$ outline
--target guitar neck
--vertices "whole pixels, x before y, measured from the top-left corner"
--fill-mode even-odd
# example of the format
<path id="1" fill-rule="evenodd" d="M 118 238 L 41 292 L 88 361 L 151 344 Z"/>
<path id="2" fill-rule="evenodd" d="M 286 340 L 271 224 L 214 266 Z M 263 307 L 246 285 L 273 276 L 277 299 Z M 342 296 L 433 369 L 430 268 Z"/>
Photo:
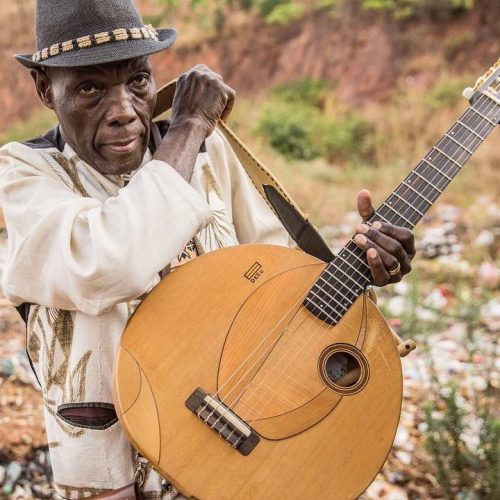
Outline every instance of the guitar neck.
<path id="1" fill-rule="evenodd" d="M 462 115 L 392 193 L 367 221 L 368 225 L 380 221 L 412 229 L 422 218 L 497 124 L 500 106 L 498 101 L 479 91 L 473 100 L 474 104 Z M 351 239 L 327 266 L 305 300 L 304 305 L 321 319 L 335 325 L 354 302 L 372 283 L 372 278 L 365 254 Z"/>

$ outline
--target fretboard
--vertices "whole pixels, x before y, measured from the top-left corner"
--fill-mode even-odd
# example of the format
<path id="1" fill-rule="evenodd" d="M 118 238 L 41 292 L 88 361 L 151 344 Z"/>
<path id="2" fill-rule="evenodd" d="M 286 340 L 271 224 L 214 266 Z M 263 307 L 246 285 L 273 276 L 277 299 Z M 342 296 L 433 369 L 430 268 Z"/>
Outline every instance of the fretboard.
<path id="1" fill-rule="evenodd" d="M 499 122 L 500 104 L 483 93 L 476 93 L 473 103 L 440 140 L 427 154 L 368 220 L 368 225 L 378 220 L 411 229 L 417 224 L 484 140 Z M 355 301 L 372 283 L 372 278 L 365 254 L 351 239 L 328 265 L 305 299 L 304 305 L 319 318 L 331 324 L 336 324 Z"/>

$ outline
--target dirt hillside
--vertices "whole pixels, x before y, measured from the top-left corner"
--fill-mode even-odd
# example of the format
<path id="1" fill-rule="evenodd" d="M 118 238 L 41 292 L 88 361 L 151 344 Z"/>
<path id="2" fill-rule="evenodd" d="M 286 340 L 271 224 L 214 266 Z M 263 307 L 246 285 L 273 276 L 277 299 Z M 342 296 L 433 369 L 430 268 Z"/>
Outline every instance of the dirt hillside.
<path id="1" fill-rule="evenodd" d="M 338 97 L 345 102 L 357 105 L 372 99 L 384 99 L 395 86 L 407 86 L 425 88 L 443 77 L 466 74 L 479 75 L 500 56 L 500 2 L 475 1 L 475 9 L 468 14 L 434 22 L 398 22 L 388 17 L 354 9 L 345 9 L 340 17 L 334 18 L 322 12 L 311 13 L 299 21 L 286 25 L 267 25 L 260 19 L 249 16 L 232 20 L 223 35 L 190 44 L 188 30 L 181 31 L 177 47 L 154 58 L 157 81 L 161 84 L 197 63 L 204 62 L 218 71 L 243 95 L 252 95 L 270 86 L 306 77 L 325 80 L 336 84 Z M 0 134 L 16 121 L 27 118 L 39 106 L 28 71 L 13 60 L 13 53 L 32 53 L 34 42 L 34 9 L 32 0 L 21 0 L 9 3 L 0 15 L 0 19 L 7 28 L 0 40 Z M 143 1 L 143 14 L 151 11 L 151 2 Z"/>

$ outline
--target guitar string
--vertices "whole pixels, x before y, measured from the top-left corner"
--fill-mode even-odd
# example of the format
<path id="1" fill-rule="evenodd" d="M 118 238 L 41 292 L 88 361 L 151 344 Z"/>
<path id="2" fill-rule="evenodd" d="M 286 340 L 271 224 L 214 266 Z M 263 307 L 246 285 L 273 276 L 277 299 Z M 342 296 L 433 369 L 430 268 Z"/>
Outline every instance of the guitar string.
<path id="1" fill-rule="evenodd" d="M 263 355 L 267 355 L 267 353 L 268 352 L 264 351 Z M 218 392 L 220 392 L 222 390 L 222 386 L 221 389 L 220 388 Z M 258 363 L 260 361 L 259 358 L 256 362 Z M 234 387 L 238 386 L 237 385 L 237 383 L 233 388 L 234 390 Z M 230 394 L 226 395 L 225 399 L 226 398 L 228 398 L 226 397 Z M 484 111 L 484 109 L 481 109 L 481 111 Z M 274 346 L 270 349 L 272 350 L 274 347 Z M 252 354 L 254 353 L 250 353 L 250 357 Z M 490 102 L 492 101 L 488 99 Z M 246 361 L 245 359 L 244 363 Z M 241 377 L 244 378 L 244 377 L 245 376 Z M 445 163 L 446 165 L 446 160 Z M 392 216 L 391 219 L 392 221 Z M 482 96 L 481 95 L 481 97 L 482 97 Z M 276 326 L 277 326 L 277 325 L 276 324 Z M 264 339 L 263 338 L 263 340 L 264 340 Z M 262 355 L 261 356 L 262 358 Z M 240 366 L 241 366 L 241 365 L 240 364 Z M 253 368 L 253 367 L 252 366 L 252 368 Z M 251 370 L 251 369 L 250 368 L 250 370 Z M 240 378 L 240 380 L 241 380 L 241 379 Z M 239 382 L 239 381 L 238 380 L 238 382 Z M 246 388 L 245 387 L 245 389 L 246 389 Z"/>
<path id="2" fill-rule="evenodd" d="M 364 261 L 362 261 L 358 258 L 359 259 L 354 262 L 354 266 L 358 271 L 359 269 L 359 262 L 365 268 L 364 270 L 359 272 L 367 271 L 366 270 L 368 269 Z M 392 213 L 391 215 L 387 217 L 382 216 L 383 220 L 387 220 L 390 222 L 395 222 L 396 217 Z M 354 242 L 351 240 L 343 249 L 350 253 L 349 246 L 351 242 L 354 246 Z M 319 307 L 313 303 L 313 307 L 314 307 L 320 311 L 324 312 L 324 308 Z M 377 211 L 373 219 L 376 220 L 377 216 L 381 216 L 380 215 Z M 340 268 L 341 273 L 345 273 L 344 269 L 342 269 L 342 265 L 341 263 Z M 430 187 L 428 186 L 424 186 L 424 191 Z M 332 307 L 331 309 L 336 312 L 339 313 L 336 309 Z M 342 257 L 342 250 L 339 255 Z M 481 108 L 481 111 L 485 111 L 485 109 Z M 322 288 L 319 285 L 318 286 L 318 288 Z M 358 257 L 355 254 L 354 257 Z M 333 271 L 334 275 L 336 271 Z M 413 172 L 409 174 L 410 176 Z M 434 197 L 437 199 L 437 196 Z M 490 102 L 491 104 L 491 100 L 489 100 Z M 360 262 L 357 261 L 359 260 Z"/>
<path id="3" fill-rule="evenodd" d="M 268 334 L 262 339 L 254 350 L 246 357 L 217 391 L 211 397 L 215 397 L 219 395 L 228 384 L 230 380 L 234 377 L 239 370 L 243 368 L 246 362 L 256 353 L 266 340 L 268 340 L 271 335 L 286 317 L 296 308 L 298 309 L 293 314 L 291 321 L 293 320 L 300 309 L 300 307 L 309 291 L 308 289 L 305 293 L 280 320 L 276 323 Z M 224 397 L 219 402 L 223 405 L 229 396 L 238 385 L 255 367 L 261 360 L 271 352 L 276 344 L 285 332 L 288 326 L 285 329 L 273 343 L 272 347 L 268 347 L 268 351 L 265 350 L 242 375 Z M 227 413 L 234 405 L 226 405 L 227 408 L 212 425 L 213 428 Z M 208 403 L 205 403 L 203 407 L 198 410 L 198 415 L 208 407 Z M 209 419 L 215 412 L 215 407 L 206 418 Z M 238 395 L 236 399 L 239 399 L 248 385 L 244 387 L 242 392 Z"/>
<path id="4" fill-rule="evenodd" d="M 424 186 L 424 192 L 428 192 L 426 191 L 430 188 L 428 186 Z M 357 270 L 359 270 L 359 266 L 357 265 L 358 263 L 356 262 L 354 266 Z M 342 264 L 339 266 L 341 267 L 341 271 L 345 272 L 346 271 L 342 268 Z M 443 162 L 443 159 L 439 162 L 440 166 Z M 392 223 L 394 217 L 390 217 Z M 441 186 L 439 183 L 438 185 L 441 187 Z M 342 253 L 340 255 L 342 258 Z M 446 162 L 444 163 L 445 165 L 446 163 Z M 409 191 L 409 189 L 406 190 Z M 363 264 L 362 264 L 363 266 L 365 265 Z M 376 219 L 376 216 L 375 217 Z"/>
<path id="5" fill-rule="evenodd" d="M 266 339 L 268 339 L 270 335 L 279 325 L 282 320 L 279 321 L 273 328 L 266 337 L 264 337 L 257 347 L 258 348 L 255 348 L 253 352 L 250 353 L 247 357 L 233 373 L 229 378 L 217 392 L 215 395 L 219 394 L 222 390 L 224 387 L 235 374 L 246 362 L 258 349 L 263 343 Z M 268 347 L 268 352 L 267 351 L 264 351 L 259 357 L 249 370 L 243 375 L 233 387 L 230 392 L 236 387 L 237 387 L 238 383 L 246 376 L 246 374 L 254 368 L 256 363 L 261 362 L 259 361 L 263 358 L 261 357 L 268 355 L 268 353 L 273 351 L 275 344 L 270 347 L 269 349 Z M 447 158 L 443 156 L 443 159 L 445 159 L 444 163 L 444 167 L 449 161 L 450 165 L 452 162 L 447 159 Z M 222 403 L 229 396 L 229 392 L 228 392 L 221 402 Z M 392 221 L 394 218 L 397 219 L 397 213 L 395 213 L 394 216 L 390 216 Z M 486 97 L 486 98 L 490 103 L 491 101 L 492 100 L 482 94 L 481 95 L 480 97 Z M 280 338 L 282 338 L 282 335 L 286 332 L 286 328 L 285 331 L 280 336 L 277 340 L 276 342 L 279 342 Z M 241 394 L 247 389 L 249 384 L 246 385 L 248 386 L 245 386 Z M 334 326 L 336 325 L 330 325 L 327 330 L 328 330 Z M 437 171 L 433 178 L 433 179 L 438 175 Z M 240 396 L 239 395 L 236 399 L 236 401 L 238 401 Z M 297 304 L 290 310 L 292 310 L 299 304 Z M 481 112 L 485 111 L 484 109 L 480 109 Z M 256 390 L 255 387 L 256 384 L 254 384 L 254 390 Z M 311 345 L 311 350 L 313 346 L 314 347 L 315 344 L 314 343 L 312 347 Z M 223 415 L 220 416 L 218 420 L 220 420 L 220 419 Z M 477 147 L 480 147 L 478 146 L 482 143 L 479 143 Z M 457 123 L 454 125 L 455 127 L 458 122 L 457 120 Z M 288 315 L 291 311 L 288 311 L 290 312 L 286 314 Z M 228 409 L 232 407 L 230 406 L 229 406 Z M 467 111 L 468 111 L 471 109 L 469 108 Z M 462 135 L 463 135 L 466 133 L 464 132 Z M 261 381 L 261 385 L 262 383 L 264 381 Z M 460 154 L 460 155 L 461 156 L 463 153 Z M 456 175 L 457 171 L 456 173 L 453 175 Z M 283 381 L 282 384 L 283 385 L 284 385 Z M 227 413 L 227 411 L 223 413 Z M 416 169 L 418 167 L 417 165 Z M 303 323 L 302 321 L 301 325 Z M 493 108 L 495 107 L 494 105 Z M 489 109 L 488 112 L 490 111 Z M 439 146 L 439 141 L 438 144 Z M 466 160 L 468 159 L 467 157 Z M 269 373 L 268 376 L 270 375 Z"/>
<path id="6" fill-rule="evenodd" d="M 286 378 L 284 378 L 281 383 L 275 390 L 275 394 L 280 394 L 281 389 L 287 382 Z M 291 366 L 292 367 L 294 366 L 295 358 L 292 362 L 292 360 L 287 363 L 287 367 L 286 368 L 280 367 L 282 372 L 287 373 L 287 368 Z M 299 350 L 295 350 L 296 358 L 300 355 L 304 354 L 299 352 L 297 351 Z M 262 385 L 266 385 L 263 383 L 266 381 L 266 377 L 265 377 L 260 381 Z M 308 352 L 304 353 L 305 357 L 307 358 L 307 355 L 310 354 L 311 349 L 309 349 Z M 482 142 L 482 139 L 476 147 L 476 150 L 478 146 L 479 147 Z M 465 134 L 461 134 L 463 139 Z M 461 157 L 463 153 L 460 153 L 460 157 Z M 466 161 L 468 158 L 463 159 Z M 268 379 L 269 377 L 269 372 L 268 374 Z M 458 171 L 454 173 L 458 173 Z M 276 364 L 273 366 L 277 366 Z"/>
<path id="7" fill-rule="evenodd" d="M 430 185 L 432 191 L 435 187 L 441 191 L 453 178 L 463 166 L 463 165 L 481 144 L 485 138 L 479 136 L 472 131 L 464 127 L 460 120 L 464 118 L 467 119 L 467 113 L 474 114 L 473 110 L 470 107 L 454 124 L 437 144 L 438 147 L 442 147 L 442 151 L 450 156 L 451 160 L 446 157 L 443 153 L 438 153 L 439 155 L 437 162 L 429 163 L 429 154 L 417 165 L 416 169 L 420 168 L 420 170 Z M 399 199 L 393 204 L 397 210 L 396 213 L 406 219 L 410 219 L 412 225 L 417 224 L 411 219 L 415 215 L 414 211 L 421 215 L 430 207 L 430 204 L 420 197 L 420 201 L 414 202 L 412 198 L 418 198 L 417 194 L 411 195 L 411 190 L 402 183 L 391 195 L 384 204 L 392 210 L 391 201 L 395 194 Z M 405 190 L 402 194 L 403 196 L 409 192 L 408 201 L 399 198 L 398 191 L 403 185 Z M 487 96 L 481 95 L 480 98 L 490 100 Z M 449 149 L 450 144 L 454 149 L 451 153 Z M 429 171 L 434 173 L 432 177 L 429 176 Z M 440 185 L 440 181 L 444 181 L 444 186 Z M 488 122 L 486 122 L 486 128 L 488 128 Z M 456 128 L 460 128 L 457 134 Z M 434 182 L 437 178 L 438 182 Z M 433 150 L 429 152 L 432 154 Z M 458 157 L 456 154 L 458 150 Z"/>
<path id="8" fill-rule="evenodd" d="M 282 387 L 286 382 L 286 379 L 283 380 L 281 386 L 279 386 L 278 387 L 275 391 L 278 395 L 280 391 L 280 387 Z M 264 385 L 264 383 L 271 373 L 268 373 L 266 378 L 265 376 L 260 382 L 261 385 Z M 466 133 L 465 132 L 460 135 L 461 138 L 468 138 Z M 286 373 L 287 370 L 283 368 L 280 365 L 281 370 Z M 288 366 L 293 366 L 293 361 L 288 363 Z M 304 353 L 297 352 L 297 349 L 296 351 L 296 355 L 300 355 Z M 445 160 L 444 163 L 444 167 L 448 162 L 451 163 L 451 162 Z M 477 144 L 476 149 L 477 149 L 482 142 L 482 141 Z M 460 160 L 462 160 L 461 155 L 462 157 L 463 153 L 462 151 L 460 154 Z M 440 165 L 437 167 L 440 167 L 442 162 L 440 160 Z M 455 175 L 459 172 L 457 170 L 454 175 Z M 492 101 L 490 99 L 486 98 L 488 101 Z M 481 108 L 481 111 L 485 111 L 485 110 Z M 481 125 L 484 125 L 484 123 L 481 123 Z M 456 126 L 456 124 L 454 124 L 454 126 L 452 128 Z M 465 162 L 467 159 L 469 158 L 465 158 Z M 491 110 L 488 110 L 488 114 L 489 112 Z M 257 384 L 254 384 L 254 388 L 255 386 Z M 435 174 L 436 176 L 439 174 Z M 431 181 L 433 180 L 432 178 Z M 250 395 L 252 394 L 251 392 Z M 481 97 L 483 97 L 482 95 Z M 443 158 L 445 158 L 444 156 Z M 275 364 L 274 366 L 276 366 Z M 397 216 L 396 217 L 397 219 Z"/>

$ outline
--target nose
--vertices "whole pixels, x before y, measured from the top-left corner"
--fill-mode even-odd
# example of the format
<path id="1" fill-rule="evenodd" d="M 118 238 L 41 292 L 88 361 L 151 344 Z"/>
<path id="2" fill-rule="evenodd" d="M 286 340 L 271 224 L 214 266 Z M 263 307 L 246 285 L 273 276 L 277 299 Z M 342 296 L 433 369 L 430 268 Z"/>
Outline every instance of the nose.
<path id="1" fill-rule="evenodd" d="M 125 85 L 117 85 L 108 90 L 107 97 L 108 101 L 107 116 L 106 116 L 108 125 L 115 127 L 127 125 L 135 121 L 138 117 L 133 105 L 133 97 L 127 89 Z"/>

